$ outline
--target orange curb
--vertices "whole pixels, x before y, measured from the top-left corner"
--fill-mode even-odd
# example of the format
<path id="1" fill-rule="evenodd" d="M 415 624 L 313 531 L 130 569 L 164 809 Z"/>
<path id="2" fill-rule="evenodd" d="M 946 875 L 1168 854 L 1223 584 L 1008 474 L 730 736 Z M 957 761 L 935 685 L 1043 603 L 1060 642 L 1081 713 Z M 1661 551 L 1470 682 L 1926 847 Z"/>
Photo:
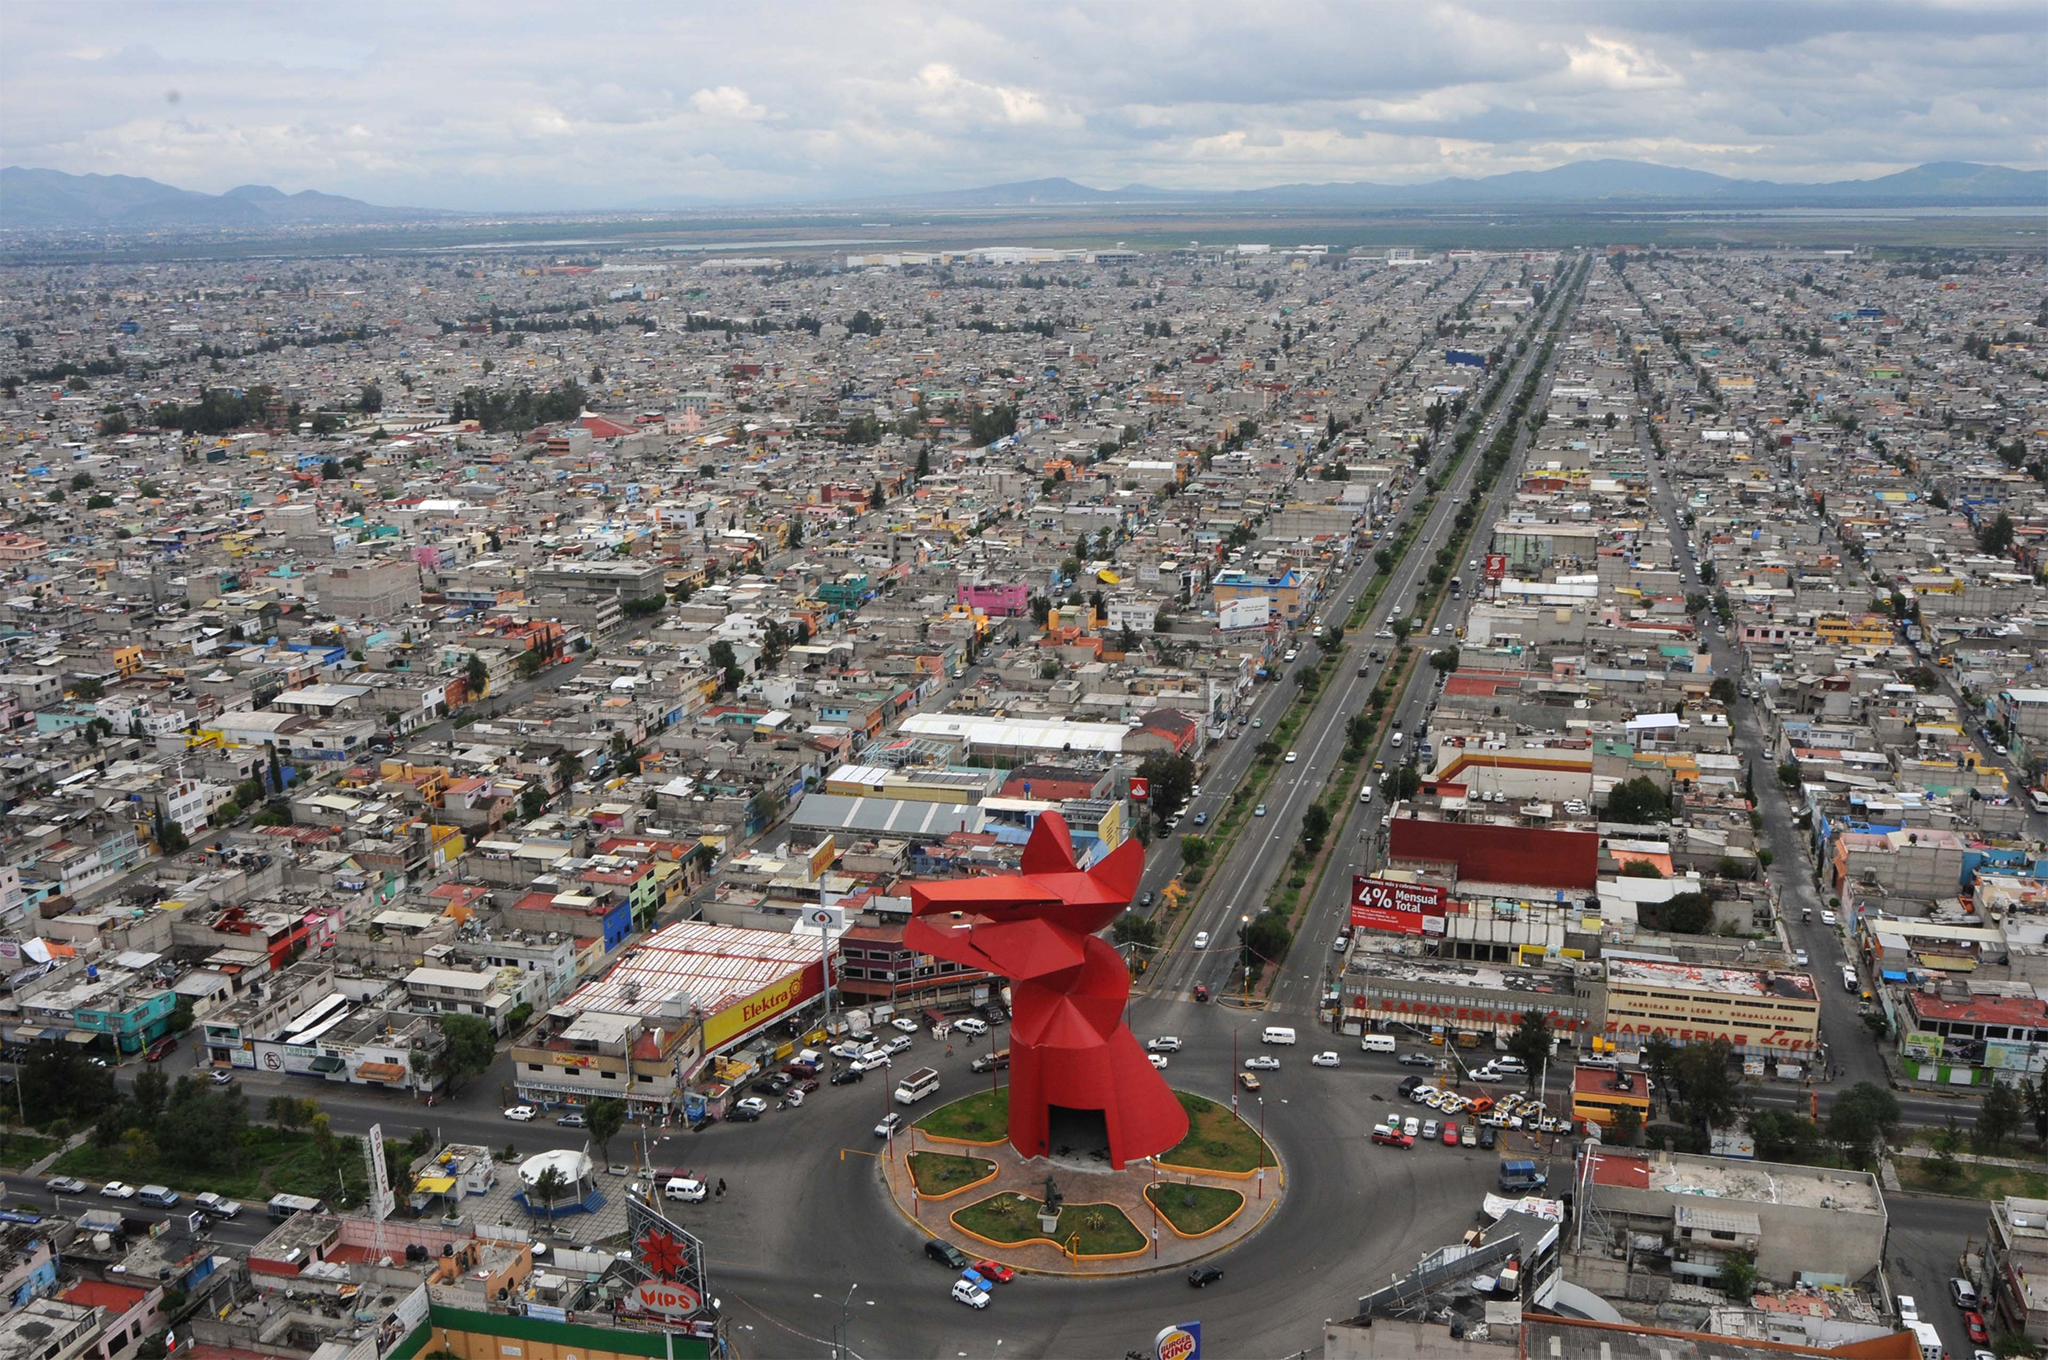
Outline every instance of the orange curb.
<path id="1" fill-rule="evenodd" d="M 1245 1171 L 1236 1171 L 1181 1165 L 1154 1160 L 1154 1165 L 1159 1169 L 1182 1175 L 1218 1177 L 1241 1180 L 1255 1180 L 1260 1169 L 1268 1169 L 1283 1177 L 1284 1184 L 1284 1175 L 1277 1159 L 1264 1168 L 1256 1168 Z"/>
<path id="2" fill-rule="evenodd" d="M 984 1177 L 943 1193 L 929 1194 L 917 1187 L 915 1171 L 908 1171 L 910 1178 L 913 1192 L 921 1202 L 937 1202 L 954 1197 L 999 1178 L 1002 1169 L 992 1166 L 989 1173 Z"/>
<path id="3" fill-rule="evenodd" d="M 1244 1210 L 1248 1203 L 1239 1192 L 1240 1203 L 1232 1213 L 1209 1229 L 1196 1233 L 1184 1232 L 1175 1225 L 1165 1211 L 1151 1199 L 1151 1192 L 1154 1186 L 1146 1186 L 1144 1193 L 1147 1202 L 1152 1205 L 1159 1218 L 1171 1231 L 1184 1240 L 1197 1240 L 1220 1231 L 1231 1224 Z M 1173 1184 L 1170 1182 L 1155 1182 L 1154 1184 Z"/>

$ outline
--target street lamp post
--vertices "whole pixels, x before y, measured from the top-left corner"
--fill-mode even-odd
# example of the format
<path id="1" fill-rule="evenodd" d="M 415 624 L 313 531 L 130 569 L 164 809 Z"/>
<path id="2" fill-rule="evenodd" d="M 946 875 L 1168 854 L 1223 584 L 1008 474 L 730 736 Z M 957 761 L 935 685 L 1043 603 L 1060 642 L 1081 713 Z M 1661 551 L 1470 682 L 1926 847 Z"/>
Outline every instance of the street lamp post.
<path id="1" fill-rule="evenodd" d="M 858 1282 L 851 1285 L 842 1303 L 842 1315 L 835 1343 L 834 1355 L 836 1360 L 843 1360 L 846 1347 L 848 1324 L 848 1311 L 853 1294 L 858 1288 Z"/>

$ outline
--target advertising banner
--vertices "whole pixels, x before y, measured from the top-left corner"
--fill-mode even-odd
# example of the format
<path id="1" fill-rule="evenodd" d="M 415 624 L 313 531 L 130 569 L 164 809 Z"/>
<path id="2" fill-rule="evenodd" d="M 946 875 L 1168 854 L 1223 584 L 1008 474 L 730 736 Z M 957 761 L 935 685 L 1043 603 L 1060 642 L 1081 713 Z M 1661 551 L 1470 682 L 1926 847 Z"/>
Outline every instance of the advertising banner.
<path id="1" fill-rule="evenodd" d="M 1271 610 L 1271 598 L 1262 595 L 1232 600 L 1219 606 L 1217 619 L 1219 630 L 1227 631 L 1266 626 Z"/>
<path id="2" fill-rule="evenodd" d="M 1129 781 L 1129 797 L 1132 802 L 1145 802 L 1149 800 L 1149 778 L 1133 776 Z"/>
<path id="3" fill-rule="evenodd" d="M 1351 919 L 1353 927 L 1407 935 L 1444 934 L 1445 889 L 1432 885 L 1400 882 L 1376 877 L 1354 876 Z"/>
<path id="4" fill-rule="evenodd" d="M 1154 1360 L 1201 1360 L 1201 1324 L 1197 1321 L 1172 1325 L 1162 1329 L 1154 1338 Z"/>
<path id="5" fill-rule="evenodd" d="M 704 1024 L 704 1045 L 707 1051 L 719 1048 L 783 1015 L 822 991 L 820 965 L 813 964 L 764 988 L 740 1002 L 707 1018 Z"/>
<path id="6" fill-rule="evenodd" d="M 1505 554 L 1491 553 L 1484 558 L 1484 573 L 1487 580 L 1497 582 L 1505 577 L 1507 566 L 1507 559 Z"/>

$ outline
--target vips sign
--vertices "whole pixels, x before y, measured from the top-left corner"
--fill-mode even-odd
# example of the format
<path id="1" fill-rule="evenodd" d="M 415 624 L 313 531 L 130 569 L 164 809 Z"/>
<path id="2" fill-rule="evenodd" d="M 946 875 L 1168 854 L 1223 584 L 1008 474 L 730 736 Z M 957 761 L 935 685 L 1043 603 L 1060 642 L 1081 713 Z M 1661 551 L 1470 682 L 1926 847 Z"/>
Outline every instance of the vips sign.
<path id="1" fill-rule="evenodd" d="M 1354 927 L 1408 935 L 1445 934 L 1444 913 L 1445 890 L 1438 886 L 1401 882 L 1374 877 L 1355 876 L 1350 919 Z"/>
<path id="2" fill-rule="evenodd" d="M 1173 1325 L 1162 1329 L 1155 1337 L 1153 1355 L 1155 1360 L 1201 1360 L 1201 1325 L 1198 1321 Z"/>

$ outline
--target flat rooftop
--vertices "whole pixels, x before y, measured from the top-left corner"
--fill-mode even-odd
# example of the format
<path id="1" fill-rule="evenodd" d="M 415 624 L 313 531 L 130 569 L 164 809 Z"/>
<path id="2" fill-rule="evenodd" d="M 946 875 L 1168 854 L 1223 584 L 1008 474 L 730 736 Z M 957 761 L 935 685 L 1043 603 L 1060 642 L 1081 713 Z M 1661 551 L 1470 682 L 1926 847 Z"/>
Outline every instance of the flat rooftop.
<path id="1" fill-rule="evenodd" d="M 561 1003 L 558 1009 L 657 1018 L 665 1002 L 680 1001 L 713 1014 L 819 960 L 817 937 L 684 920 L 662 928 L 630 948 L 602 978 L 584 985 Z"/>
<path id="2" fill-rule="evenodd" d="M 1363 955 L 1364 965 L 1362 969 L 1354 961 L 1354 972 L 1361 972 L 1367 979 L 1437 986 L 1449 989 L 1507 991 L 1541 994 L 1556 994 L 1568 991 L 1568 978 L 1533 969 L 1499 967 L 1484 965 L 1461 966 L 1417 963 L 1387 956 Z"/>
<path id="3" fill-rule="evenodd" d="M 1884 1216 L 1885 1210 L 1876 1178 L 1871 1174 L 1785 1164 L 1732 1160 L 1684 1154 L 1642 1154 L 1609 1150 L 1598 1154 L 1594 1177 L 1597 1185 L 1716 1199 L 1738 1204 L 1768 1204 Z"/>
<path id="4" fill-rule="evenodd" d="M 1714 993 L 1723 995 L 1817 1000 L 1817 991 L 1810 975 L 1769 970 L 1742 970 L 1636 960 L 1608 960 L 1607 969 L 1608 983 L 1631 983 L 1677 990 Z"/>

